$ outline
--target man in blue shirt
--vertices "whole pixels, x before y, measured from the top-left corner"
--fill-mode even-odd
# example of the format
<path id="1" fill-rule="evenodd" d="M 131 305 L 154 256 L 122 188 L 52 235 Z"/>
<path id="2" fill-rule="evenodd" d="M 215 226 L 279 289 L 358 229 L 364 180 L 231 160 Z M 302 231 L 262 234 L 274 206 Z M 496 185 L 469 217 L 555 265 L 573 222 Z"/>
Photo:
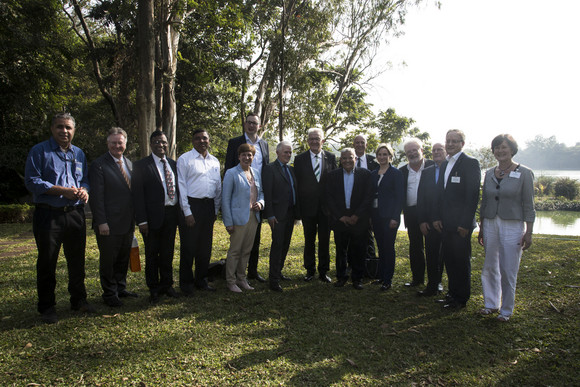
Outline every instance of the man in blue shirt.
<path id="1" fill-rule="evenodd" d="M 27 157 L 25 169 L 25 183 L 28 190 L 32 193 L 35 206 L 33 221 L 33 230 L 38 250 L 37 275 L 38 310 L 41 314 L 43 322 L 51 324 L 58 321 L 55 308 L 56 266 L 61 245 L 63 245 L 69 276 L 68 288 L 70 295 L 71 309 L 87 313 L 97 312 L 93 306 L 87 303 L 87 296 L 84 282 L 85 274 L 85 256 L 86 228 L 84 206 L 87 202 L 89 189 L 86 158 L 82 150 L 71 143 L 75 133 L 75 120 L 69 113 L 60 113 L 54 116 L 51 125 L 52 138 L 34 146 Z"/>

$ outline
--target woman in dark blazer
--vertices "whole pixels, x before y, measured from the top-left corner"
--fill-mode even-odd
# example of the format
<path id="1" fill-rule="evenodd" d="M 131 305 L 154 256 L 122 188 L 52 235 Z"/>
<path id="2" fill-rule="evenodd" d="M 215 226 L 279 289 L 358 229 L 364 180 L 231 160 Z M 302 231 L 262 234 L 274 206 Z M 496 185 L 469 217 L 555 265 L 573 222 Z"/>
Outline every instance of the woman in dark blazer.
<path id="1" fill-rule="evenodd" d="M 394 153 L 392 147 L 387 144 L 380 144 L 377 149 L 376 154 L 376 159 L 379 164 L 379 168 L 372 171 L 371 180 L 375 189 L 375 194 L 372 209 L 372 225 L 379 252 L 379 279 L 375 282 L 381 284 L 380 291 L 385 291 L 391 288 L 392 278 L 394 273 L 395 261 L 395 248 L 394 246 L 398 228 L 400 224 L 400 216 L 402 209 L 404 193 L 404 186 L 403 175 L 401 171 L 391 165 L 391 163 Z"/>

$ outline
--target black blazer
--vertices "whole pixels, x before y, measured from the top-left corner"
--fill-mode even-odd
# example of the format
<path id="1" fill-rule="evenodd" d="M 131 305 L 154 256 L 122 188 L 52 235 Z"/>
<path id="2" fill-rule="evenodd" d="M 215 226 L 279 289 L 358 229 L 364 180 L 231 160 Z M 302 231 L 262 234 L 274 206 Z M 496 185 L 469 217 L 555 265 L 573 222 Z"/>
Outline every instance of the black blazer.
<path id="1" fill-rule="evenodd" d="M 371 172 L 363 168 L 355 168 L 354 173 L 354 184 L 350 202 L 350 209 L 346 209 L 343 171 L 342 167 L 328 173 L 325 183 L 325 192 L 331 228 L 335 228 L 341 217 L 344 216 L 357 215 L 359 219 L 355 227 L 362 229 L 369 229 L 370 210 L 373 196 L 373 190 L 371 178 Z"/>
<path id="2" fill-rule="evenodd" d="M 434 164 L 426 168 L 422 172 L 418 189 L 417 206 L 418 223 L 425 223 L 423 222 L 432 223 L 433 221 L 433 207 L 436 196 L 437 185 L 435 179 L 436 164 Z M 440 170 L 439 180 L 443 178 Z"/>
<path id="3" fill-rule="evenodd" d="M 323 197 L 324 193 L 324 180 L 329 171 L 336 169 L 336 156 L 330 152 L 326 151 L 321 151 L 322 165 L 320 182 L 316 180 L 312 166 L 310 151 L 309 150 L 296 156 L 294 162 L 294 169 L 298 183 L 298 198 L 300 202 L 301 216 L 316 216 L 319 208 L 322 204 L 323 212 L 326 213 Z"/>
<path id="4" fill-rule="evenodd" d="M 154 157 L 150 155 L 134 163 L 132 178 L 131 177 L 136 224 L 147 222 L 150 229 L 157 229 L 162 228 L 165 214 L 165 187 L 157 168 Z M 174 182 L 176 198 L 178 199 L 178 178 L 176 166 L 176 162 L 169 158 L 165 158 L 174 175 Z"/>
<path id="5" fill-rule="evenodd" d="M 372 171 L 376 169 L 379 169 L 380 166 L 376 160 L 376 158 L 377 157 L 366 154 L 367 160 L 367 166 L 369 171 Z"/>
<path id="6" fill-rule="evenodd" d="M 288 210 L 291 204 L 288 192 L 291 184 L 287 179 L 286 175 L 277 159 L 275 161 L 265 166 L 262 171 L 262 183 L 264 195 L 265 205 L 263 212 L 265 218 L 276 217 L 277 220 L 285 220 L 287 216 Z M 297 197 L 296 204 L 294 207 L 294 219 L 300 219 L 300 213 L 299 201 Z M 294 183 L 294 188 L 297 196 L 297 181 L 293 167 L 288 166 L 292 178 Z"/>
<path id="7" fill-rule="evenodd" d="M 404 192 L 403 203 L 403 211 L 405 222 L 406 227 L 411 223 L 411 219 L 407 218 L 408 209 L 407 202 L 407 188 L 408 184 L 409 168 L 408 164 L 405 164 L 404 166 L 400 168 L 401 173 L 402 171 L 403 177 L 404 186 L 403 188 Z M 433 160 L 427 160 L 426 158 L 425 163 L 425 168 L 435 164 Z"/>
<path id="8" fill-rule="evenodd" d="M 377 168 L 371 172 L 371 178 L 374 189 L 373 193 L 378 202 L 378 207 L 371 210 L 381 218 L 390 219 L 394 220 L 400 223 L 400 216 L 402 209 L 404 192 L 403 191 L 403 175 L 401 171 L 396 168 L 391 166 L 387 170 L 380 183 L 377 185 L 379 177 Z"/>
<path id="9" fill-rule="evenodd" d="M 134 214 L 131 190 L 127 184 L 118 166 L 111 155 L 107 152 L 94 161 L 91 165 L 89 171 L 89 179 L 91 189 L 89 199 L 93 220 L 93 228 L 97 231 L 99 225 L 107 222 L 111 235 L 122 235 L 134 230 Z M 125 163 L 132 174 L 132 162 L 123 156 Z"/>
<path id="10" fill-rule="evenodd" d="M 228 142 L 224 167 L 224 172 L 240 163 L 239 160 L 237 150 L 240 145 L 246 143 L 246 138 L 244 133 L 242 136 L 231 138 Z M 263 159 L 262 168 L 269 163 L 269 147 L 267 142 L 262 139 L 261 138 L 258 142 Z"/>
<path id="11" fill-rule="evenodd" d="M 442 221 L 444 230 L 450 232 L 455 232 L 459 226 L 469 230 L 475 229 L 475 214 L 479 200 L 479 192 L 481 181 L 481 171 L 479 163 L 476 159 L 462 153 L 454 165 L 449 175 L 446 187 L 444 189 L 445 171 L 449 162 L 444 161 L 441 167 L 440 176 L 437 187 L 437 196 L 434 208 L 434 221 L 438 220 Z"/>

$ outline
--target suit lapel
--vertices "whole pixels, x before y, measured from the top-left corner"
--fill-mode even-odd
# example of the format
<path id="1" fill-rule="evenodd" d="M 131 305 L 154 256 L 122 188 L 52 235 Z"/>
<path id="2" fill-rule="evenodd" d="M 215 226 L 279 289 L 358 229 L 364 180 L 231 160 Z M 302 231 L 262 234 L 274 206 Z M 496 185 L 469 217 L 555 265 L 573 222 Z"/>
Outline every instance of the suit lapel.
<path id="1" fill-rule="evenodd" d="M 152 175 L 156 176 L 156 180 L 161 184 L 163 183 L 157 167 L 155 161 L 154 157 L 151 155 L 150 154 L 148 161 L 147 161 L 150 172 Z"/>

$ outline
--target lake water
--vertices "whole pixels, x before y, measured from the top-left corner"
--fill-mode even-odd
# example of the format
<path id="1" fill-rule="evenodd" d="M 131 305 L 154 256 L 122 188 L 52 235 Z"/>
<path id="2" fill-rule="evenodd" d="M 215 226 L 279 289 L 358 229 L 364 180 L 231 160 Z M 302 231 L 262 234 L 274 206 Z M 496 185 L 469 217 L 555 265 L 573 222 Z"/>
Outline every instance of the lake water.
<path id="1" fill-rule="evenodd" d="M 535 179 L 541 176 L 549 176 L 558 178 L 563 177 L 567 177 L 575 180 L 580 181 L 580 170 L 534 170 Z"/>

